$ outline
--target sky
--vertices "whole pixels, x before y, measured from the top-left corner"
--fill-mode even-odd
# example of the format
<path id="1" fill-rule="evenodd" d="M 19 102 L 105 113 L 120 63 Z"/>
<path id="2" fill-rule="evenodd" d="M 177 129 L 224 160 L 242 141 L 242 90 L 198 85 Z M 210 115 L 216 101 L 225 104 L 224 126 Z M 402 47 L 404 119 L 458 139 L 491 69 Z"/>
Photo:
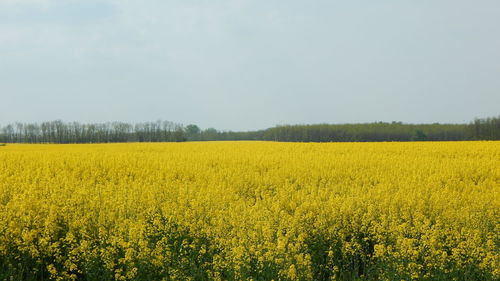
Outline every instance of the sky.
<path id="1" fill-rule="evenodd" d="M 401 121 L 407 123 L 466 123 L 476 118 L 500 116 L 500 0 L 314 0 L 0 0 L 0 124 L 57 120 L 87 122 L 121 121 L 134 122 L 166 120 L 184 124 L 196 124 L 202 128 L 213 127 L 222 130 L 251 130 L 268 128 L 280 124 L 345 123 Z"/>

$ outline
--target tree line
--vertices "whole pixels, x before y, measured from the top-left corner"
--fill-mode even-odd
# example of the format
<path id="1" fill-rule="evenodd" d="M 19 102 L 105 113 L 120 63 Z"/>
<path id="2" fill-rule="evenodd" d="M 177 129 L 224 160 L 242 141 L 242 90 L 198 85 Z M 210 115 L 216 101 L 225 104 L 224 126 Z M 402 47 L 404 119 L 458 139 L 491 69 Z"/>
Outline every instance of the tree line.
<path id="1" fill-rule="evenodd" d="M 292 142 L 368 142 L 391 141 L 449 141 L 472 140 L 500 140 L 500 117 L 477 119 L 468 124 L 407 124 L 400 122 L 383 122 L 356 124 L 326 124 L 304 125 L 282 125 L 263 130 L 234 132 L 230 131 L 219 131 L 213 128 L 202 130 L 196 125 L 192 124 L 186 126 L 168 121 L 147 122 L 132 124 L 121 122 L 115 122 L 83 124 L 76 122 L 65 123 L 60 120 L 40 123 L 20 123 L 10 124 L 0 128 L 0 142 L 7 143 L 99 143 L 122 142 L 171 142 L 194 141 L 241 140 L 258 140 Z"/>
<path id="2" fill-rule="evenodd" d="M 468 124 L 407 124 L 400 122 L 383 122 L 352 124 L 324 124 L 302 125 L 281 125 L 264 130 L 241 132 L 220 132 L 212 128 L 204 130 L 200 130 L 197 125 L 188 125 L 185 129 L 188 141 L 236 140 L 258 140 L 292 142 L 370 142 L 393 141 L 453 141 L 476 140 L 500 140 L 500 117 L 493 118 L 477 119 Z"/>
<path id="3" fill-rule="evenodd" d="M 468 134 L 471 139 L 478 140 L 500 140 L 500 117 L 493 118 L 489 118 L 479 119 L 474 120 L 471 124 L 468 125 L 467 130 Z"/>
<path id="4" fill-rule="evenodd" d="M 16 123 L 5 126 L 0 129 L 0 142 L 13 143 L 96 143 L 123 142 L 178 142 L 187 140 L 182 125 L 166 121 L 148 122 L 132 124 L 121 122 L 93 123 L 85 124 L 74 122 L 66 123 L 58 120 L 40 123 Z"/>
<path id="5" fill-rule="evenodd" d="M 357 124 L 332 124 L 277 126 L 266 131 L 264 135 L 264 139 L 269 140 L 292 142 L 300 141 L 303 142 L 369 142 L 392 141 L 450 141 L 465 140 L 467 135 L 466 130 L 467 125 L 455 124 L 418 124 L 420 125 L 398 123 L 400 122 L 387 123 L 379 122 L 380 123 Z"/>

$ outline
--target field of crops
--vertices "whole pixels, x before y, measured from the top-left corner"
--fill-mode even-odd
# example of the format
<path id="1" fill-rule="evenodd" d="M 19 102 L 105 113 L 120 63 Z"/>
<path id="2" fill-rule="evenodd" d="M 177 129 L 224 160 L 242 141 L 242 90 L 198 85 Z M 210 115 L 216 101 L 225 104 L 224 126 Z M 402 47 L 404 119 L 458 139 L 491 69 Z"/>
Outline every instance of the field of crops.
<path id="1" fill-rule="evenodd" d="M 206 142 L 202 143 L 49 145 L 9 145 L 0 147 L 0 280 L 344 280 L 500 280 L 500 142 L 333 143 Z"/>

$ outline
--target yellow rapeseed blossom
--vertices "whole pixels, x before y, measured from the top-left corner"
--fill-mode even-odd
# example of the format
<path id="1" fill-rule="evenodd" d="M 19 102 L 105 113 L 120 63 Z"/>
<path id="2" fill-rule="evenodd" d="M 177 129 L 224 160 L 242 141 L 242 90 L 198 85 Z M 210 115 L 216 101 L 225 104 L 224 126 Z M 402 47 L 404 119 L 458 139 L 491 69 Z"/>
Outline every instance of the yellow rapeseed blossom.
<path id="1" fill-rule="evenodd" d="M 500 142 L 334 143 L 212 142 L 190 143 L 51 145 L 10 145 L 0 148 L 0 280 L 363 280 L 500 280 Z"/>

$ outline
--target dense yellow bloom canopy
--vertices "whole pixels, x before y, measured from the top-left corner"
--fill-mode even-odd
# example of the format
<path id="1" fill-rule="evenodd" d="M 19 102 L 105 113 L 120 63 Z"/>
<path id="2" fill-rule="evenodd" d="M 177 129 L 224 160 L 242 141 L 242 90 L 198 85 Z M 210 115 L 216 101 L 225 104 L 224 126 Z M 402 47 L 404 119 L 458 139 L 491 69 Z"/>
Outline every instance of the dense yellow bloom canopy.
<path id="1" fill-rule="evenodd" d="M 442 278 L 452 280 L 494 280 L 500 278 L 500 142 L 330 143 L 202 142 L 194 143 L 52 145 L 8 145 L 0 148 L 0 280 L 38 280 L 45 278 L 61 280 L 352 280 L 358 278 L 369 280 L 422 280 Z"/>

